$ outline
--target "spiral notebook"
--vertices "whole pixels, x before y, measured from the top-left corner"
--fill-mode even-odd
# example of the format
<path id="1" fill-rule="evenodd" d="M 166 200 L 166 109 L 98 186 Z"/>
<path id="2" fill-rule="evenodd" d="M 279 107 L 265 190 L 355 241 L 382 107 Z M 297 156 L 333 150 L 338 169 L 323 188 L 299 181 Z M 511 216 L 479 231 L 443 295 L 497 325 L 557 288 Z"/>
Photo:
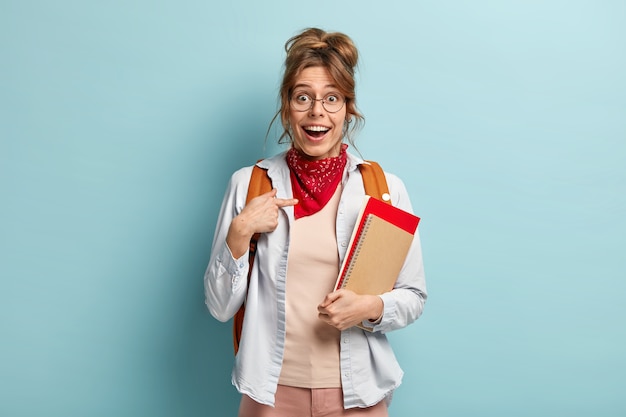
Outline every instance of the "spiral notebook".
<path id="1" fill-rule="evenodd" d="M 392 289 L 403 265 L 407 255 L 420 219 L 416 216 L 401 209 L 371 197 L 366 196 L 352 235 L 346 256 L 343 261 L 335 287 L 336 290 L 343 288 L 351 290 L 358 294 L 379 295 Z"/>

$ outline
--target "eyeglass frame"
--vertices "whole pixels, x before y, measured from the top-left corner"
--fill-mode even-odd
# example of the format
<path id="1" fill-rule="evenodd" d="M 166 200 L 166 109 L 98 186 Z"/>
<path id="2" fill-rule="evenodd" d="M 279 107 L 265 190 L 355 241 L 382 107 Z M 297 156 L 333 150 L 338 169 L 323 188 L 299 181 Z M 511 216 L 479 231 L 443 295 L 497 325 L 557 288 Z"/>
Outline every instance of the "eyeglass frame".
<path id="1" fill-rule="evenodd" d="M 342 110 L 346 104 L 347 100 L 343 95 L 335 93 L 329 93 L 324 97 L 319 99 L 311 97 L 308 93 L 293 93 L 290 98 L 290 107 L 294 110 L 300 112 L 305 112 L 310 110 L 314 107 L 315 102 L 320 101 L 324 110 L 328 112 L 333 114 L 338 112 Z M 291 103 L 297 96 L 307 96 L 311 100 L 311 104 L 307 109 L 299 110 L 293 107 Z M 325 106 L 326 100 L 329 96 L 334 96 L 342 99 L 343 101 L 341 106 L 337 110 L 333 111 L 328 110 Z"/>

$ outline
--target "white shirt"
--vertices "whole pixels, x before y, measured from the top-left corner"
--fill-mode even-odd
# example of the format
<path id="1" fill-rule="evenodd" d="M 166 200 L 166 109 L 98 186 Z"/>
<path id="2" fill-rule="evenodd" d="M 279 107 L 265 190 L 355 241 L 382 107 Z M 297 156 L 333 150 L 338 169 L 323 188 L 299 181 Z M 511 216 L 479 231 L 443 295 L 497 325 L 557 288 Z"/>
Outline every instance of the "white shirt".
<path id="1" fill-rule="evenodd" d="M 228 185 L 218 218 L 210 259 L 204 278 L 206 303 L 212 315 L 220 321 L 226 321 L 233 317 L 248 293 L 241 342 L 232 373 L 232 384 L 242 393 L 263 404 L 273 405 L 277 385 L 280 374 L 285 340 L 285 289 L 290 225 L 294 222 L 293 207 L 281 208 L 278 226 L 272 233 L 262 234 L 257 244 L 257 251 L 249 285 L 247 287 L 248 253 L 235 260 L 226 244 L 226 236 L 232 219 L 244 208 L 252 167 L 246 167 L 234 172 Z M 409 253 L 393 290 L 380 296 L 385 304 L 382 320 L 376 325 L 365 321 L 365 325 L 372 327 L 373 332 L 367 332 L 356 327 L 341 332 L 340 347 L 341 377 L 345 408 L 369 407 L 390 396 L 394 389 L 400 385 L 403 373 L 384 333 L 409 325 L 421 315 L 427 297 L 419 236 L 417 232 Z M 336 230 L 340 263 L 346 255 L 347 247 L 364 195 L 364 188 L 358 165 L 365 162 L 349 153 L 342 183 L 343 189 L 337 213 Z M 266 169 L 279 198 L 292 198 L 289 170 L 283 153 L 257 163 L 261 167 Z M 393 204 L 407 211 L 413 212 L 405 186 L 398 177 L 385 173 Z"/>

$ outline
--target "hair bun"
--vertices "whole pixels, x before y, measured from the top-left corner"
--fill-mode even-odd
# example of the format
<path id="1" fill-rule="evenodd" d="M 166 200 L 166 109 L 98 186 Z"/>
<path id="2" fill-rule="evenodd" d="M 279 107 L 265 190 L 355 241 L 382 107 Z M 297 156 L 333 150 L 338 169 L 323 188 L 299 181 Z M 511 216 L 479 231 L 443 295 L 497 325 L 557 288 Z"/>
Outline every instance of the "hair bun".
<path id="1" fill-rule="evenodd" d="M 317 28 L 309 28 L 288 40 L 285 46 L 288 57 L 294 57 L 307 54 L 307 51 L 320 51 L 333 52 L 337 54 L 343 63 L 345 67 L 353 73 L 358 61 L 358 51 L 352 39 L 343 33 L 335 32 L 326 32 Z"/>
<path id="2" fill-rule="evenodd" d="M 346 65 L 352 68 L 356 67 L 358 60 L 358 52 L 356 47 L 351 39 L 347 35 L 340 33 L 329 33 L 326 38 L 326 42 L 329 48 L 334 49 L 342 58 Z"/>

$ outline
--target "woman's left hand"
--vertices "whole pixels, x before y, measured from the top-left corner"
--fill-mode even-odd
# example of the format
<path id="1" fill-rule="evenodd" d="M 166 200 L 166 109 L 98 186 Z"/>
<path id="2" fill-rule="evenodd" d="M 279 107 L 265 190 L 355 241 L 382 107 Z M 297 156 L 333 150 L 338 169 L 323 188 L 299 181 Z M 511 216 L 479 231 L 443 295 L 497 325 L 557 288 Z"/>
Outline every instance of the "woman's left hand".
<path id="1" fill-rule="evenodd" d="M 344 330 L 360 323 L 365 320 L 377 320 L 382 316 L 384 304 L 381 298 L 374 295 L 359 295 L 349 290 L 341 289 L 327 295 L 318 307 L 318 314 L 319 318 L 328 324 L 340 330 Z"/>

